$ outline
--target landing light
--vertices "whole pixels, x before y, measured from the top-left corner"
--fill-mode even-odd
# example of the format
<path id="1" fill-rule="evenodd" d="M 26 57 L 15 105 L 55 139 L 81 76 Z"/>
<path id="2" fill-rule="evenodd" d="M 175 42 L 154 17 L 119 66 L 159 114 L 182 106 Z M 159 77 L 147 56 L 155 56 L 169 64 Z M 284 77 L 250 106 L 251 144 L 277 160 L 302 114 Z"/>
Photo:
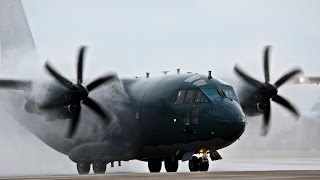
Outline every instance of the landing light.
<path id="1" fill-rule="evenodd" d="M 306 80 L 305 79 L 304 77 L 300 77 L 299 79 L 300 83 L 302 83 Z"/>
<path id="2" fill-rule="evenodd" d="M 200 157 L 207 156 L 207 154 L 209 151 L 205 149 L 200 149 L 199 152 Z"/>
<path id="3" fill-rule="evenodd" d="M 175 118 L 174 117 L 173 122 L 176 123 L 177 119 Z"/>

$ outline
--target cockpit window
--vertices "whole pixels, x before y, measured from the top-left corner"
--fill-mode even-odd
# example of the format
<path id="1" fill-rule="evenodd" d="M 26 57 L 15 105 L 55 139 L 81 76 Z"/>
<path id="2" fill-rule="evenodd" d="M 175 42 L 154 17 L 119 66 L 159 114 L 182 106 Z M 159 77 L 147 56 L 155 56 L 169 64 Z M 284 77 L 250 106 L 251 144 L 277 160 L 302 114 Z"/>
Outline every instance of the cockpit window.
<path id="1" fill-rule="evenodd" d="M 177 94 L 177 98 L 175 102 L 175 104 L 193 103 L 199 103 L 208 102 L 208 100 L 207 98 L 201 91 L 197 90 L 179 90 Z"/>
<path id="2" fill-rule="evenodd" d="M 194 102 L 195 96 L 196 94 L 196 90 L 188 90 L 185 100 L 185 103 L 190 103 Z"/>
<path id="3" fill-rule="evenodd" d="M 177 98 L 175 104 L 183 104 L 184 102 L 184 98 L 187 91 L 185 90 L 180 90 L 182 91 L 178 91 Z"/>
<path id="4" fill-rule="evenodd" d="M 198 103 L 204 102 L 208 102 L 208 100 L 203 94 L 201 91 L 197 91 L 196 98 L 195 97 L 195 102 L 200 102 Z"/>
<path id="5" fill-rule="evenodd" d="M 206 88 L 202 89 L 205 94 L 211 99 L 209 100 L 213 100 L 216 99 L 221 98 L 221 94 L 220 93 L 217 89 L 211 88 Z"/>
<path id="6" fill-rule="evenodd" d="M 234 88 L 229 87 L 226 87 L 222 88 L 222 89 L 226 96 L 236 101 L 238 101 L 237 97 L 233 89 Z"/>

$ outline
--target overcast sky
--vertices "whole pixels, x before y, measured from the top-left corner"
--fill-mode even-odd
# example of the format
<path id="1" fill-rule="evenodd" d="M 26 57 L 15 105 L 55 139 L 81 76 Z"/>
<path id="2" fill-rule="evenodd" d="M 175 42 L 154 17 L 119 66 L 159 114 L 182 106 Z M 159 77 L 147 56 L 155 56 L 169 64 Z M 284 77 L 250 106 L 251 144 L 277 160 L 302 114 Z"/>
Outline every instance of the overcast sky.
<path id="1" fill-rule="evenodd" d="M 254 1 L 250 0 L 234 1 L 222 0 L 218 1 L 210 0 L 112 0 L 92 0 L 88 1 L 82 0 L 22 0 L 31 27 L 37 48 L 42 59 L 50 58 L 60 68 L 73 74 L 76 51 L 79 45 L 84 44 L 89 46 L 86 75 L 91 77 L 110 70 L 116 71 L 123 77 L 145 76 L 146 71 L 151 72 L 151 75 L 160 75 L 161 71 L 168 70 L 175 74 L 175 68 L 181 68 L 183 72 L 189 71 L 207 74 L 207 70 L 213 70 L 216 77 L 233 76 L 233 66 L 237 62 L 245 69 L 262 80 L 262 50 L 265 45 L 272 45 L 271 78 L 274 81 L 291 67 L 299 64 L 308 74 L 320 75 L 319 67 L 320 63 L 320 1 L 314 0 L 264 0 Z"/>

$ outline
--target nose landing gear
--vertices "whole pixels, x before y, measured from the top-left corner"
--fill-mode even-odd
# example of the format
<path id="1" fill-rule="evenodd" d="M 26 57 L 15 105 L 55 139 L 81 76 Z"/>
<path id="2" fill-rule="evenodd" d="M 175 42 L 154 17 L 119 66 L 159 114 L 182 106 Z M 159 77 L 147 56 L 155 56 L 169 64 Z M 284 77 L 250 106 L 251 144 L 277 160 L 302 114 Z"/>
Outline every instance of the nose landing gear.
<path id="1" fill-rule="evenodd" d="M 208 158 L 203 156 L 204 157 L 200 157 L 199 160 L 199 171 L 208 171 L 209 167 L 209 162 Z"/>
<path id="2" fill-rule="evenodd" d="M 191 160 L 189 160 L 189 169 L 191 172 L 195 172 L 199 171 L 199 161 L 198 157 L 194 156 L 193 156 Z"/>
<path id="3" fill-rule="evenodd" d="M 205 156 L 203 156 L 199 158 L 195 156 L 194 155 L 190 161 L 189 159 L 189 169 L 191 172 L 204 171 L 208 171 L 209 167 L 209 161 L 207 157 Z"/>

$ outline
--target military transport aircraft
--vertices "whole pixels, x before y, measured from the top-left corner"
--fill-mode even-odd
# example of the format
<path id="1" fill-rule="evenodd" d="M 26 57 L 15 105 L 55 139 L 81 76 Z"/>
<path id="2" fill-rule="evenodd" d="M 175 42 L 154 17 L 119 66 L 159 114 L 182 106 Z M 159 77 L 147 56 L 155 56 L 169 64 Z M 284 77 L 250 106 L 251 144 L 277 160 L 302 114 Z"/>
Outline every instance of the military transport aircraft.
<path id="1" fill-rule="evenodd" d="M 72 161 L 76 163 L 79 174 L 88 174 L 92 165 L 94 173 L 105 173 L 108 162 L 113 166 L 115 162 L 134 160 L 147 161 L 150 172 L 160 172 L 163 161 L 166 172 L 177 172 L 179 160 L 189 161 L 189 171 L 207 171 L 209 167 L 208 156 L 212 160 L 222 159 L 217 151 L 234 143 L 243 133 L 245 129 L 245 115 L 250 116 L 263 115 L 264 125 L 263 135 L 267 133 L 270 117 L 270 104 L 271 100 L 281 105 L 298 117 L 299 113 L 294 106 L 278 94 L 278 88 L 301 71 L 296 68 L 283 76 L 273 84 L 270 83 L 269 68 L 269 46 L 267 46 L 264 53 L 264 83 L 249 76 L 237 66 L 233 69 L 247 84 L 238 90 L 239 99 L 232 86 L 212 76 L 210 70 L 208 75 L 203 75 L 188 73 L 184 74 L 180 73 L 153 78 L 143 78 L 121 79 L 114 74 L 108 74 L 100 77 L 88 83 L 84 83 L 83 78 L 85 47 L 80 47 L 77 63 L 77 81 L 72 81 L 65 77 L 59 72 L 47 61 L 44 66 L 48 73 L 55 81 L 36 82 L 32 80 L 10 79 L 0 79 L 0 88 L 7 90 L 4 99 L 8 99 L 6 106 L 11 106 L 11 114 L 40 138 L 45 143 L 56 150 L 68 156 Z M 42 120 L 49 120 L 46 126 L 40 126 Z M 6 48 L 6 44 L 2 44 L 1 48 Z M 22 8 L 21 1 L 17 8 Z M 3 53 L 9 53 L 4 49 Z"/>

